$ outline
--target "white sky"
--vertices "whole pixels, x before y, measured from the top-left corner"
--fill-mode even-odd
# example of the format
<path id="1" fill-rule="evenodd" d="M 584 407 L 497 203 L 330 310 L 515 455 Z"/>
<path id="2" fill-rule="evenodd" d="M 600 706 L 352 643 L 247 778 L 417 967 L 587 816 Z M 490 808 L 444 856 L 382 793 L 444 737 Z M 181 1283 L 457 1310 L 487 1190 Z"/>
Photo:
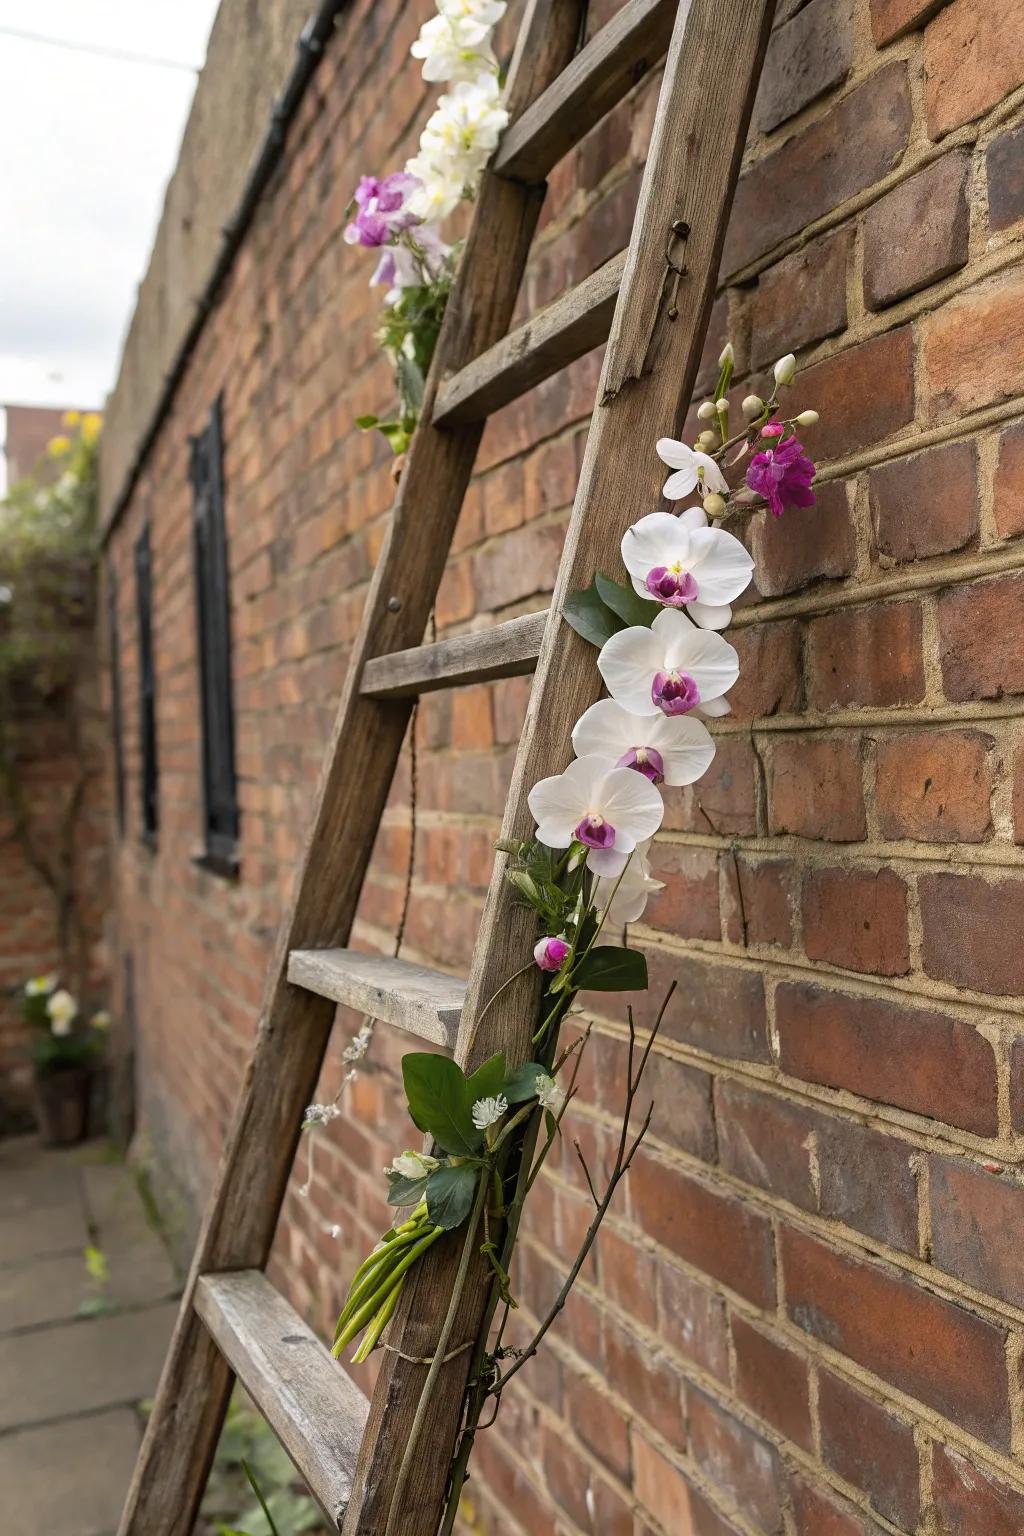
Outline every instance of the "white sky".
<path id="1" fill-rule="evenodd" d="M 0 0 L 0 403 L 100 406 L 114 382 L 120 347 L 155 233 L 167 181 L 174 166 L 196 79 L 189 70 L 105 58 L 12 37 L 14 30 L 200 66 L 219 0 Z"/>

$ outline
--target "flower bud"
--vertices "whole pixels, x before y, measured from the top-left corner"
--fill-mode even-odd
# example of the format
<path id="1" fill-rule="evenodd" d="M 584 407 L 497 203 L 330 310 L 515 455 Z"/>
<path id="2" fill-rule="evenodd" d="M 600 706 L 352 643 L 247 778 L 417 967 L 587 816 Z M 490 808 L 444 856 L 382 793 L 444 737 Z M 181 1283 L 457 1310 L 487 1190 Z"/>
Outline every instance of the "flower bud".
<path id="1" fill-rule="evenodd" d="M 720 415 L 727 415 L 729 411 L 729 402 L 728 398 L 724 396 L 715 402 L 715 411 Z"/>
<path id="2" fill-rule="evenodd" d="M 707 421 L 713 419 L 716 413 L 716 408 L 714 402 L 710 400 L 705 400 L 698 409 L 697 414 L 699 421 Z"/>
<path id="3" fill-rule="evenodd" d="M 733 346 L 731 342 L 727 342 L 719 357 L 719 367 L 723 368 L 734 363 L 735 355 Z"/>
<path id="4" fill-rule="evenodd" d="M 724 497 L 717 493 L 712 493 L 704 498 L 702 505 L 705 512 L 710 518 L 721 518 L 728 508 Z"/>
<path id="5" fill-rule="evenodd" d="M 540 939 L 534 949 L 534 958 L 537 965 L 543 971 L 559 971 L 571 948 L 565 938 L 548 936 Z"/>
<path id="6" fill-rule="evenodd" d="M 699 434 L 698 443 L 701 450 L 707 451 L 717 446 L 718 441 L 718 437 L 716 433 L 710 431 L 706 431 Z"/>
<path id="7" fill-rule="evenodd" d="M 791 383 L 797 372 L 795 354 L 789 353 L 778 360 L 774 366 L 774 378 L 777 385 L 784 386 Z"/>
<path id="8" fill-rule="evenodd" d="M 812 409 L 809 409 L 802 412 L 795 418 L 796 424 L 804 427 L 813 426 L 817 424 L 819 420 L 819 413 Z"/>
<path id="9" fill-rule="evenodd" d="M 754 393 L 743 399 L 741 408 L 744 416 L 747 420 L 753 420 L 764 412 L 764 402 L 762 398 Z"/>

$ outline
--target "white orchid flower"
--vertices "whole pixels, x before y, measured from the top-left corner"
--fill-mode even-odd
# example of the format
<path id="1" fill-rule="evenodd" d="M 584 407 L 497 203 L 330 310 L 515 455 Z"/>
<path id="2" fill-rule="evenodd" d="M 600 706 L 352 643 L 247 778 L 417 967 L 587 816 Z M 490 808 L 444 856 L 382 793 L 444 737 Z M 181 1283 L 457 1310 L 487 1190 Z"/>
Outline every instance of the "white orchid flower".
<path id="1" fill-rule="evenodd" d="M 555 1116 L 559 1114 L 564 1106 L 566 1097 L 565 1091 L 548 1074 L 538 1074 L 536 1081 L 537 1095 L 539 1104 Z"/>
<path id="2" fill-rule="evenodd" d="M 424 80 L 432 83 L 474 81 L 485 71 L 497 72 L 498 65 L 489 40 L 490 25 L 474 17 L 444 13 L 432 17 L 424 23 L 417 39 L 410 48 L 411 56 L 423 61 L 422 74 Z"/>
<path id="3" fill-rule="evenodd" d="M 500 91 L 496 77 L 488 73 L 471 80 L 458 81 L 452 90 L 442 95 L 421 136 L 419 153 L 436 166 L 450 166 L 453 180 L 458 174 L 468 181 L 479 172 L 497 145 L 500 136 L 508 122 L 508 113 L 501 102 Z"/>
<path id="4" fill-rule="evenodd" d="M 593 900 L 599 909 L 607 908 L 607 920 L 617 928 L 636 921 L 643 915 L 648 899 L 664 888 L 664 883 L 652 878 L 648 860 L 649 840 L 637 847 L 619 881 L 605 876 L 596 883 Z"/>
<path id="5" fill-rule="evenodd" d="M 607 757 L 578 757 L 562 774 L 541 780 L 530 792 L 527 802 L 537 824 L 537 839 L 547 846 L 564 850 L 576 840 L 587 847 L 587 865 L 596 875 L 619 875 L 638 842 L 651 837 L 661 824 L 664 808 L 659 792 L 647 778 L 629 768 L 609 767 Z"/>
<path id="6" fill-rule="evenodd" d="M 678 610 L 666 607 L 656 617 L 650 627 L 634 626 L 611 635 L 599 654 L 598 667 L 612 697 L 635 715 L 682 715 L 698 707 L 704 714 L 720 714 L 729 711 L 722 697 L 739 677 L 739 662 L 735 649 L 714 632 L 697 628 Z"/>
<path id="7" fill-rule="evenodd" d="M 656 445 L 657 456 L 675 472 L 669 476 L 663 488 L 663 495 L 668 501 L 682 500 L 700 486 L 702 496 L 711 492 L 726 494 L 729 489 L 725 476 L 717 463 L 710 455 L 671 438 L 660 438 Z"/>
<path id="8" fill-rule="evenodd" d="M 407 1150 L 393 1160 L 393 1165 L 384 1172 L 410 1180 L 417 1180 L 427 1176 L 441 1166 L 438 1159 L 415 1151 Z"/>
<path id="9" fill-rule="evenodd" d="M 49 995 L 57 988 L 59 979 L 57 973 L 50 973 L 45 975 L 40 975 L 32 978 L 26 983 L 25 990 L 26 995 L 31 997 Z"/>
<path id="10" fill-rule="evenodd" d="M 507 1100 L 503 1094 L 483 1098 L 474 1102 L 471 1109 L 471 1116 L 473 1124 L 478 1130 L 486 1130 L 498 1122 L 507 1111 L 508 1107 Z"/>
<path id="11" fill-rule="evenodd" d="M 68 990 L 62 989 L 52 993 L 47 1002 L 47 1012 L 51 1022 L 51 1030 L 54 1035 L 60 1037 L 68 1035 L 78 1011 L 77 1002 Z"/>
<path id="12" fill-rule="evenodd" d="M 641 518 L 625 532 L 621 546 L 622 558 L 638 595 L 654 599 L 669 607 L 685 607 L 692 620 L 705 629 L 725 629 L 732 617 L 731 603 L 749 584 L 755 562 L 739 540 L 724 530 L 708 527 L 703 509 L 691 508 L 680 517 L 666 512 L 655 512 Z"/>
<path id="13" fill-rule="evenodd" d="M 507 8 L 506 0 L 437 0 L 437 9 L 440 14 L 451 19 L 473 21 L 478 23 L 489 29 L 494 27 L 502 18 Z"/>
<path id="14" fill-rule="evenodd" d="M 693 783 L 705 773 L 715 755 L 714 741 L 704 725 L 692 716 L 638 715 L 632 713 L 614 699 L 602 699 L 590 707 L 578 721 L 572 735 L 572 744 L 577 757 L 602 757 L 608 765 L 634 769 L 655 783 L 683 786 Z"/>

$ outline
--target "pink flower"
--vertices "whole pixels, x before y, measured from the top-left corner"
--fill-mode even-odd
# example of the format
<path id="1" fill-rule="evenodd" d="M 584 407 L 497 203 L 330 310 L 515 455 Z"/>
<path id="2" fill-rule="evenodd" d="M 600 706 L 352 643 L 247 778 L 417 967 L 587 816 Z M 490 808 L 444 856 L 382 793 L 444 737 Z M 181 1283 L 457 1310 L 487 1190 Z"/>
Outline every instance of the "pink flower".
<path id="1" fill-rule="evenodd" d="M 534 959 L 539 968 L 544 971 L 554 972 L 560 969 L 570 949 L 568 942 L 563 938 L 550 936 L 540 939 L 534 949 Z"/>
<path id="2" fill-rule="evenodd" d="M 421 185 L 415 177 L 400 171 L 381 179 L 365 176 L 360 179 L 354 197 L 357 210 L 354 220 L 344 229 L 345 242 L 372 248 L 387 244 L 396 234 L 418 222 L 406 206 L 407 198 Z"/>
<path id="3" fill-rule="evenodd" d="M 767 448 L 754 456 L 746 473 L 746 485 L 766 500 L 772 516 L 779 517 L 787 508 L 812 506 L 816 499 L 810 485 L 815 473 L 815 465 L 805 454 L 802 446 L 795 437 L 779 438 L 776 448 Z"/>

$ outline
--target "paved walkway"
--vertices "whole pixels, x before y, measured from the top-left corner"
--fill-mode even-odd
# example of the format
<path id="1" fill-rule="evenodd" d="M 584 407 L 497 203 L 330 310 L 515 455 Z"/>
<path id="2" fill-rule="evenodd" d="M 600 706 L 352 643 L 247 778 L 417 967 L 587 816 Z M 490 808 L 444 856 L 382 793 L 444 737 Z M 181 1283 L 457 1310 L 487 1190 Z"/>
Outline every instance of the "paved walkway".
<path id="1" fill-rule="evenodd" d="M 174 1320 L 176 1280 L 162 1242 L 149 1225 L 132 1174 L 97 1145 L 71 1150 L 44 1150 L 33 1137 L 0 1141 L 0 1480 L 3 1536 L 114 1536 L 143 1426 L 137 1404 L 153 1394 Z M 84 1254 L 89 1244 L 102 1252 L 110 1275 L 105 1283 L 90 1276 Z"/>

